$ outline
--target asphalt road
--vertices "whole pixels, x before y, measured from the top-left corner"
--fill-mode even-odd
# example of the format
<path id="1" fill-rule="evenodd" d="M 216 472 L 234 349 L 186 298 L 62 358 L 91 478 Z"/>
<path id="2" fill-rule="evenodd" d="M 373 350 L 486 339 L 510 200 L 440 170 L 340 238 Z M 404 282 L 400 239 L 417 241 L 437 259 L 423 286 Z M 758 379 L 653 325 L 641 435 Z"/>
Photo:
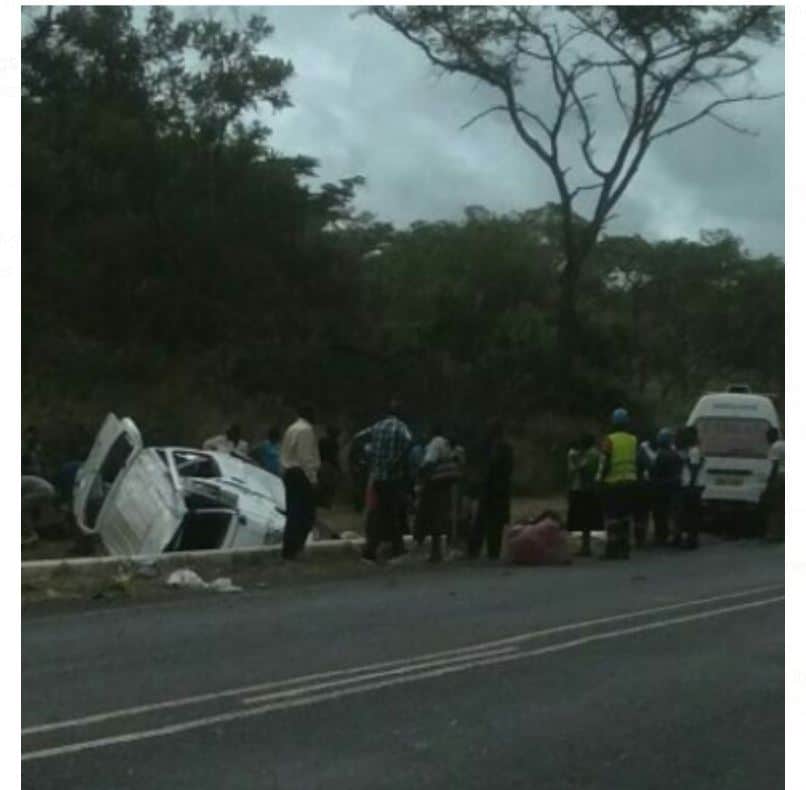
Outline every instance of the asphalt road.
<path id="1" fill-rule="evenodd" d="M 568 568 L 510 568 L 456 565 L 417 573 L 368 569 L 362 577 L 224 596 L 211 594 L 165 603 L 57 613 L 25 612 L 22 625 L 23 788 L 167 788 L 292 788 L 553 788 L 776 788 L 784 786 L 784 547 L 733 542 L 706 547 L 695 553 L 646 552 L 625 563 L 585 561 Z"/>

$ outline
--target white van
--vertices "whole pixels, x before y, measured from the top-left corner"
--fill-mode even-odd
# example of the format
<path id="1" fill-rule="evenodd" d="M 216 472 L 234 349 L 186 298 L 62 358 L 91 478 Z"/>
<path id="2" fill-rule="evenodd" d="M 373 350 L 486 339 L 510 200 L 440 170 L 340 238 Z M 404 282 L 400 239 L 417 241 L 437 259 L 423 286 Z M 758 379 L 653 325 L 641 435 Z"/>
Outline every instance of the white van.
<path id="1" fill-rule="evenodd" d="M 285 492 L 282 480 L 247 460 L 223 453 L 177 447 L 144 447 L 140 433 L 133 421 L 109 413 L 102 425 L 91 451 L 76 477 L 73 501 L 74 514 L 78 527 L 86 534 L 99 536 L 108 553 L 114 555 L 150 555 L 164 552 L 252 547 L 281 542 L 285 524 Z"/>
<path id="2" fill-rule="evenodd" d="M 704 395 L 697 403 L 687 421 L 687 426 L 696 426 L 704 464 L 699 476 L 699 483 L 704 486 L 703 503 L 707 511 L 729 510 L 738 508 L 754 510 L 759 503 L 771 470 L 771 463 L 768 459 L 769 445 L 766 434 L 770 427 L 780 430 L 779 417 L 771 400 L 764 395 L 730 392 Z"/>

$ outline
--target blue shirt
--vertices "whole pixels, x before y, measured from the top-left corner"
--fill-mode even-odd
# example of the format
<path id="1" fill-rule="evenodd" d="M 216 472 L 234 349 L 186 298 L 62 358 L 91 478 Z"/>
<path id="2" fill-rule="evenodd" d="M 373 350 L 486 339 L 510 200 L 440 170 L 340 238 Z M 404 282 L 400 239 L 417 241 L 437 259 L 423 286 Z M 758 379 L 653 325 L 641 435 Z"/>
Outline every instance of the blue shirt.
<path id="1" fill-rule="evenodd" d="M 255 447 L 253 451 L 254 456 L 259 463 L 268 471 L 278 476 L 282 476 L 282 471 L 280 463 L 280 445 L 267 440 Z"/>

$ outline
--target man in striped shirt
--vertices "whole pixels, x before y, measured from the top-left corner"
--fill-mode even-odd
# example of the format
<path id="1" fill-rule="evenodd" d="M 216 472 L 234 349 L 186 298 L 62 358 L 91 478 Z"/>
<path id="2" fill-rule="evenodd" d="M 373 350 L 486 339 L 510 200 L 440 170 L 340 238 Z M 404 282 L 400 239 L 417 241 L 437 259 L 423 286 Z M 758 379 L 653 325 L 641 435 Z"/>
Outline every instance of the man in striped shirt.
<path id="1" fill-rule="evenodd" d="M 392 543 L 392 560 L 405 554 L 403 539 L 403 524 L 405 509 L 406 464 L 412 436 L 408 428 L 400 418 L 400 403 L 394 399 L 390 404 L 386 417 L 365 431 L 361 432 L 356 438 L 368 433 L 371 441 L 369 464 L 370 480 L 377 498 L 377 507 L 367 520 L 367 537 L 363 558 L 371 562 L 376 562 L 378 545 L 385 539 Z"/>

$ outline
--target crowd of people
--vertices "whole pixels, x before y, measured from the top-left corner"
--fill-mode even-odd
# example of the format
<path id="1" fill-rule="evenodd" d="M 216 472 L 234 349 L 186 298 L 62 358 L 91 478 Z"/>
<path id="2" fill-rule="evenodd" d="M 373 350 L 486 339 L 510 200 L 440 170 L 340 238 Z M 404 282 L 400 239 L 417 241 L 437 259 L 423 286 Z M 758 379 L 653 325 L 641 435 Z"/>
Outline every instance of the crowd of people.
<path id="1" fill-rule="evenodd" d="M 353 436 L 348 457 L 355 491 L 355 509 L 365 512 L 365 545 L 361 559 L 368 563 L 378 563 L 381 544 L 389 544 L 389 562 L 394 563 L 407 554 L 403 537 L 411 531 L 417 552 L 429 541 L 429 561 L 440 562 L 448 548 L 464 544 L 469 555 L 478 557 L 485 546 L 489 558 L 500 556 L 502 531 L 509 519 L 513 454 L 500 420 L 492 420 L 475 464 L 468 465 L 465 449 L 438 425 L 433 426 L 426 441 L 414 436 L 402 416 L 400 402 L 392 401 L 382 419 Z M 288 427 L 280 445 L 280 462 L 286 487 L 287 518 L 282 555 L 289 560 L 298 557 L 315 522 L 316 503 L 330 506 L 339 473 L 338 433 L 333 428 L 316 444 L 312 408 L 299 409 L 297 420 Z"/>
<path id="2" fill-rule="evenodd" d="M 567 460 L 569 483 L 567 528 L 582 533 L 581 556 L 591 556 L 591 533 L 598 531 L 606 532 L 605 558 L 628 558 L 632 547 L 643 548 L 647 543 L 651 518 L 653 544 L 657 546 L 673 545 L 690 549 L 697 549 L 703 521 L 702 494 L 705 486 L 702 477 L 704 462 L 695 425 L 676 429 L 664 428 L 642 441 L 630 430 L 630 416 L 624 408 L 617 408 L 611 415 L 612 430 L 598 446 L 593 435 L 585 435 L 569 449 Z M 784 491 L 784 446 L 776 428 L 767 431 L 771 469 L 755 525 L 756 530 L 764 529 L 772 516 L 782 516 Z"/>
<path id="3" fill-rule="evenodd" d="M 510 512 L 513 454 L 500 419 L 490 420 L 484 442 L 469 460 L 464 448 L 436 424 L 425 441 L 414 437 L 402 417 L 400 403 L 393 401 L 382 419 L 354 435 L 349 451 L 350 467 L 355 484 L 354 503 L 357 509 L 366 508 L 364 562 L 377 563 L 380 544 L 388 543 L 391 563 L 406 555 L 403 535 L 412 531 L 416 552 L 430 543 L 429 561 L 441 562 L 446 547 L 459 549 L 468 558 L 478 558 L 484 549 L 491 560 L 501 556 L 503 528 L 512 521 Z M 641 442 L 631 429 L 628 411 L 618 407 L 611 415 L 611 431 L 599 440 L 591 434 L 581 437 L 568 452 L 568 508 L 566 529 L 581 533 L 580 556 L 591 556 L 591 535 L 597 531 L 605 533 L 604 559 L 628 559 L 632 549 L 652 544 L 697 549 L 702 525 L 703 459 L 695 427 L 664 428 Z M 311 411 L 287 430 L 280 458 L 290 500 L 286 557 L 297 556 L 312 525 L 317 465 Z M 765 525 L 771 512 L 783 513 L 783 443 L 773 427 L 768 434 L 772 466 L 758 521 Z M 296 437 L 301 430 L 309 436 L 303 452 Z M 305 470 L 309 485 L 303 485 L 295 467 Z"/>
<path id="4" fill-rule="evenodd" d="M 489 421 L 483 441 L 469 452 L 437 423 L 426 436 L 414 434 L 403 418 L 400 402 L 393 400 L 381 419 L 352 436 L 346 455 L 355 509 L 364 513 L 365 543 L 362 560 L 377 564 L 381 545 L 386 543 L 391 564 L 406 555 L 404 535 L 412 533 L 416 554 L 429 547 L 428 561 L 440 562 L 448 551 L 457 551 L 469 558 L 500 558 L 504 528 L 511 522 L 513 451 L 500 418 Z M 568 498 L 566 529 L 581 534 L 580 556 L 592 555 L 592 533 L 605 532 L 604 558 L 628 558 L 632 548 L 642 548 L 648 544 L 697 548 L 702 524 L 703 461 L 696 428 L 662 429 L 640 442 L 630 426 L 630 414 L 620 407 L 611 414 L 611 431 L 605 436 L 584 435 L 570 447 L 567 458 Z M 247 457 L 284 481 L 286 496 L 286 517 L 282 553 L 286 560 L 298 559 L 312 530 L 316 529 L 322 538 L 330 533 L 317 518 L 317 508 L 331 509 L 343 478 L 339 429 L 329 425 L 320 439 L 316 437 L 314 408 L 302 405 L 286 431 L 271 426 L 262 440 L 250 446 L 237 424 L 202 442 L 202 448 Z M 41 441 L 36 428 L 28 428 L 23 440 L 23 523 L 28 512 L 56 494 L 68 501 L 79 463 L 64 465 L 51 484 L 44 479 Z M 772 513 L 783 514 L 784 444 L 773 427 L 768 433 L 772 466 L 762 505 L 762 522 Z"/>

